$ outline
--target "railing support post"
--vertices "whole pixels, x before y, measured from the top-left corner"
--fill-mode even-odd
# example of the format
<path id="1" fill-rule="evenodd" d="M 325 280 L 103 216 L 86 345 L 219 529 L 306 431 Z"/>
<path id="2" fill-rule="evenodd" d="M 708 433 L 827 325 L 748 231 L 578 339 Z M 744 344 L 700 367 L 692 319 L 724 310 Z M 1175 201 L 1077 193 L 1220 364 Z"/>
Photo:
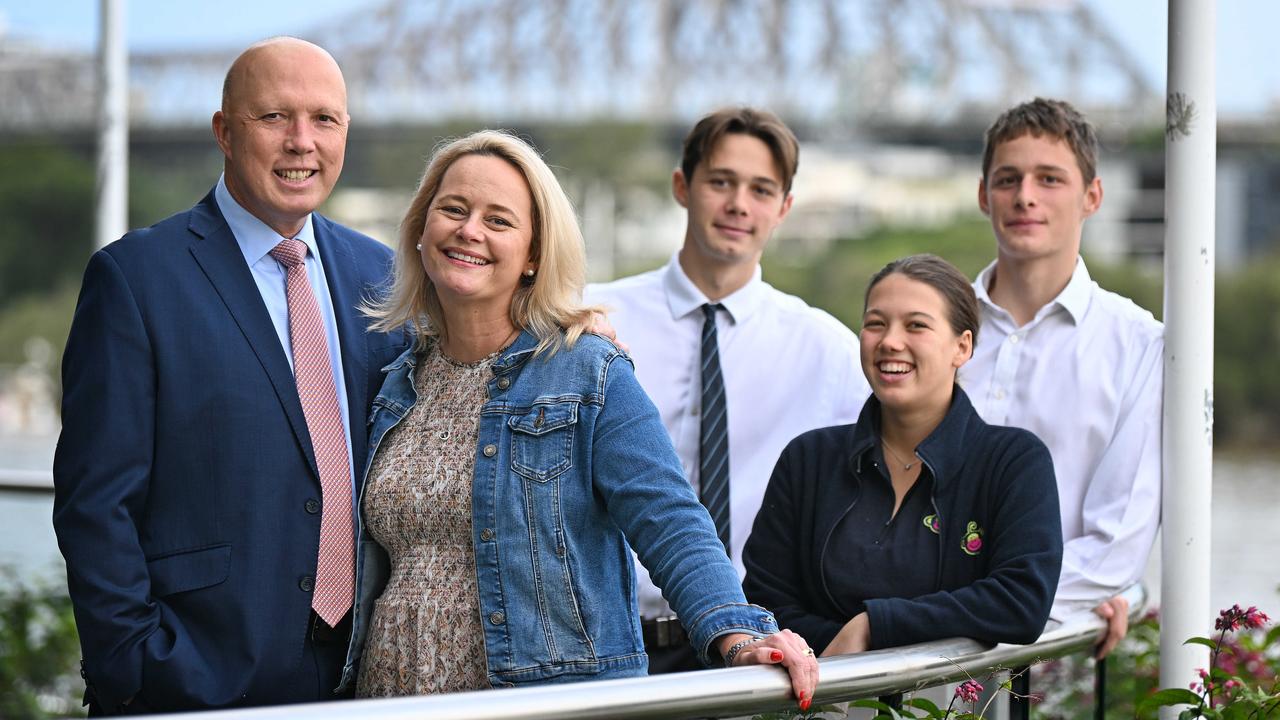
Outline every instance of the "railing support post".
<path id="1" fill-rule="evenodd" d="M 896 710 L 901 710 L 903 703 L 903 693 L 896 693 L 894 694 L 879 697 L 878 701 Z"/>
<path id="2" fill-rule="evenodd" d="M 1009 712 L 1011 720 L 1029 720 L 1031 699 L 1030 666 L 1021 666 L 1011 670 L 1011 691 L 1009 706 Z"/>
<path id="3" fill-rule="evenodd" d="M 1094 716 L 1095 720 L 1105 720 L 1106 707 L 1107 703 L 1106 694 L 1106 660 L 1104 658 L 1095 661 L 1095 703 Z"/>

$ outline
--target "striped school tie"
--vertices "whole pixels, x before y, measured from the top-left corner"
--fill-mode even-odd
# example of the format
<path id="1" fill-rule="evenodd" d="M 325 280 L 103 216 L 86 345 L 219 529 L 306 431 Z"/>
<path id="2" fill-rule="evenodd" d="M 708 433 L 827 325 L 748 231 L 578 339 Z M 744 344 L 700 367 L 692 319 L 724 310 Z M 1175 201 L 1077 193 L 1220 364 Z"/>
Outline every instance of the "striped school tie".
<path id="1" fill-rule="evenodd" d="M 718 536 L 728 553 L 730 546 L 729 446 L 726 397 L 718 353 L 716 311 L 723 309 L 723 305 L 707 303 L 702 306 L 704 317 L 701 351 L 701 401 L 702 411 L 700 441 L 700 499 L 708 511 L 715 525 Z"/>

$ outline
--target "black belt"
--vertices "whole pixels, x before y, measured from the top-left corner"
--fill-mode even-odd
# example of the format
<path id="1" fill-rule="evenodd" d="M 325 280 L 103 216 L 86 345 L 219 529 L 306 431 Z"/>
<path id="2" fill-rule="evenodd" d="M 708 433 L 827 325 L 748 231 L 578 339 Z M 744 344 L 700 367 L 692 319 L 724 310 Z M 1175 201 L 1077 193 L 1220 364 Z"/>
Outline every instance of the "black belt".
<path id="1" fill-rule="evenodd" d="M 352 630 L 352 613 L 349 609 L 336 626 L 331 627 L 312 610 L 310 614 L 308 629 L 308 634 L 314 644 L 323 645 L 349 644 Z"/>
<path id="2" fill-rule="evenodd" d="M 675 647 L 688 644 L 688 637 L 683 627 L 675 615 L 656 618 L 641 618 L 643 642 L 646 648 L 664 648 Z"/>

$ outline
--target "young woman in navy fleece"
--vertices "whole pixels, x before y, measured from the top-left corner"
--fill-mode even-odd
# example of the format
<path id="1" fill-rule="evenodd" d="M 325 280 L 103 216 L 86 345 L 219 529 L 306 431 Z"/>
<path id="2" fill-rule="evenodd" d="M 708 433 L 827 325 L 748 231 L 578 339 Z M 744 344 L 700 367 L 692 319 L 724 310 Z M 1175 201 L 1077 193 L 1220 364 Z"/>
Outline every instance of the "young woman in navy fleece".
<path id="1" fill-rule="evenodd" d="M 867 401 L 856 424 L 817 429 L 795 438 L 780 456 L 744 552 L 746 596 L 773 611 L 780 625 L 803 635 L 824 657 L 956 636 L 988 642 L 1030 643 L 1038 637 L 1048 617 L 1060 570 L 1062 546 L 1056 487 L 1050 453 L 1029 431 L 985 424 L 955 381 L 956 370 L 970 358 L 979 327 L 979 308 L 968 280 L 947 262 L 933 255 L 916 255 L 892 262 L 873 277 L 865 296 L 860 362 L 875 394 Z"/>

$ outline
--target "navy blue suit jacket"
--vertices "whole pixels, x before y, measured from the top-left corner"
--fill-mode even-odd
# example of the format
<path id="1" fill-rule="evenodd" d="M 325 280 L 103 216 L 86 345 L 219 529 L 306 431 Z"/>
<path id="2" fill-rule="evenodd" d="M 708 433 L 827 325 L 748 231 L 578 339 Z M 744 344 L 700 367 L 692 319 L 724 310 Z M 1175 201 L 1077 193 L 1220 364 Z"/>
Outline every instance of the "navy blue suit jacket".
<path id="1" fill-rule="evenodd" d="M 66 563 L 90 695 L 108 713 L 133 696 L 147 709 L 168 710 L 318 700 L 315 683 L 300 680 L 320 529 L 318 472 L 291 368 L 246 262 L 211 193 L 192 209 L 130 234 L 91 256 L 63 360 L 63 429 L 56 451 L 54 525 Z M 334 306 L 347 387 L 354 468 L 365 467 L 367 409 L 381 382 L 380 368 L 405 349 L 404 335 L 371 333 L 356 307 L 385 284 L 392 254 L 384 245 L 315 214 L 314 229 Z"/>

